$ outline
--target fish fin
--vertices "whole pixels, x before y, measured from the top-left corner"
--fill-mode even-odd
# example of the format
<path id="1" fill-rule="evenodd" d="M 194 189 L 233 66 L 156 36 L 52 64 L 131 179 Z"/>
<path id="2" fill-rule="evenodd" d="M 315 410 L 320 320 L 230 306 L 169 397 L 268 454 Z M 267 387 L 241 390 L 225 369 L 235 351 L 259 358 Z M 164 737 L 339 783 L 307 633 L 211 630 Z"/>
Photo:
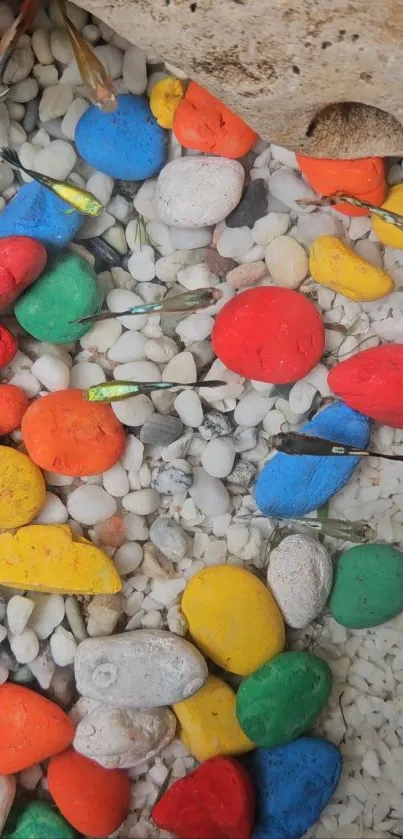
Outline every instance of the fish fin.
<path id="1" fill-rule="evenodd" d="M 24 168 L 19 159 L 18 155 L 16 151 L 10 148 L 6 147 L 0 147 L 0 157 L 4 163 L 8 163 L 11 167 L 23 170 Z"/>
<path id="2" fill-rule="evenodd" d="M 63 214 L 66 215 L 70 215 L 77 211 L 76 210 L 74 207 L 64 211 Z"/>

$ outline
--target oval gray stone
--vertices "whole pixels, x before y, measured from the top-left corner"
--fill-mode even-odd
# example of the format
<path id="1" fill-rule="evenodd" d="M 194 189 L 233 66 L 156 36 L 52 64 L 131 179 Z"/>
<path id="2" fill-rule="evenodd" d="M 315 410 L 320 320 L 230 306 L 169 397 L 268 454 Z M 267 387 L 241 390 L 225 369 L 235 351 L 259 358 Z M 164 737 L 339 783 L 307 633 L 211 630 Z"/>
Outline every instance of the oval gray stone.
<path id="1" fill-rule="evenodd" d="M 186 556 L 188 544 L 185 532 L 182 529 L 174 520 L 167 517 L 160 516 L 151 524 L 149 535 L 152 542 L 161 552 L 165 556 L 175 562 L 178 562 Z"/>
<path id="2" fill-rule="evenodd" d="M 77 726 L 73 743 L 75 750 L 108 769 L 129 768 L 153 758 L 170 743 L 175 734 L 176 722 L 174 714 L 166 707 L 152 709 L 114 708 L 102 702 L 95 710 L 84 716 Z"/>
<path id="3" fill-rule="evenodd" d="M 183 423 L 176 417 L 155 413 L 148 418 L 142 426 L 140 432 L 140 439 L 143 444 L 160 445 L 167 445 L 175 441 L 181 436 L 183 428 Z"/>
<path id="4" fill-rule="evenodd" d="M 132 631 L 108 637 L 86 639 L 78 647 L 75 662 L 75 672 L 77 689 L 80 694 L 120 708 L 152 708 L 169 705 L 187 698 L 201 688 L 207 678 L 208 672 L 205 660 L 196 648 L 186 640 L 167 631 L 150 629 Z"/>

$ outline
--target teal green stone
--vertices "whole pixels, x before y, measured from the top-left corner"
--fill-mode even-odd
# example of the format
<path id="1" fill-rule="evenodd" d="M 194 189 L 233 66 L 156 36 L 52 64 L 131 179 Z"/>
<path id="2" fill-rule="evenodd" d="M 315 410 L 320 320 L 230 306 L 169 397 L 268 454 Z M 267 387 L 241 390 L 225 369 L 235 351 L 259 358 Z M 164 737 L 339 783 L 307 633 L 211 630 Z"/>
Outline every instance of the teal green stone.
<path id="1" fill-rule="evenodd" d="M 91 328 L 91 324 L 76 324 L 69 322 L 79 318 L 96 313 L 102 304 L 103 295 L 94 270 L 87 261 L 76 254 L 68 252 L 62 252 L 52 259 L 41 276 L 15 303 L 15 315 L 18 321 L 25 330 L 39 340 L 54 343 L 67 343 L 77 341 Z"/>
<path id="2" fill-rule="evenodd" d="M 40 801 L 36 801 L 29 804 L 21 813 L 18 817 L 15 827 L 12 833 L 3 833 L 3 839 L 75 839 L 76 835 L 75 831 L 53 806 L 45 802 Z"/>
<path id="3" fill-rule="evenodd" d="M 31 671 L 27 665 L 21 665 L 15 673 L 11 672 L 9 676 L 10 681 L 18 684 L 27 685 L 34 681 L 34 677 Z"/>
<path id="4" fill-rule="evenodd" d="M 270 748 L 289 743 L 308 730 L 327 702 L 332 688 L 332 674 L 326 662 L 315 656 L 305 652 L 285 652 L 268 661 L 244 681 L 239 688 L 236 701 L 236 712 L 239 724 L 247 736 L 259 746 Z"/>
<path id="5" fill-rule="evenodd" d="M 333 588 L 330 596 L 329 605 L 331 613 L 337 622 L 349 628 L 368 628 L 387 622 L 403 611 L 403 553 L 392 546 L 379 544 L 357 545 L 340 554 L 335 572 Z"/>

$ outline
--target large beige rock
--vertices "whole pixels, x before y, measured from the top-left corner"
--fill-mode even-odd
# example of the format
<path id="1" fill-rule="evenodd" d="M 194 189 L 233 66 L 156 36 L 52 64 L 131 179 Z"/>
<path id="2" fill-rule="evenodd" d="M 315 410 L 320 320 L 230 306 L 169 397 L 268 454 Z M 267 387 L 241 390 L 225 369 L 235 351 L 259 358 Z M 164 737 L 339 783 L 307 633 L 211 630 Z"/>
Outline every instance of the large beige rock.
<path id="1" fill-rule="evenodd" d="M 162 57 L 202 84 L 223 100 L 257 130 L 264 139 L 316 156 L 352 157 L 370 155 L 402 155 L 403 148 L 403 0 L 300 0 L 146 0 L 120 0 L 116 5 L 103 0 L 80 0 L 79 4 L 98 16 L 122 35 L 145 50 L 150 58 Z"/>

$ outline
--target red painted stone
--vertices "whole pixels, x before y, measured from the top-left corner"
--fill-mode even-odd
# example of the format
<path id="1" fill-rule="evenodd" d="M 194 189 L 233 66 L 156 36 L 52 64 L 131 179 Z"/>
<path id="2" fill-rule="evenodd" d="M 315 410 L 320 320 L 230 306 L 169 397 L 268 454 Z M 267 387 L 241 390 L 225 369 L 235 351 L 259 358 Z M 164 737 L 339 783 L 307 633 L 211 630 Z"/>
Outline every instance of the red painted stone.
<path id="1" fill-rule="evenodd" d="M 250 777 L 242 765 L 230 757 L 218 756 L 205 761 L 193 772 L 172 784 L 152 810 L 152 818 L 158 827 L 172 832 L 180 839 L 232 839 L 249 839 L 253 825 L 255 799 L 254 790 Z"/>
<path id="2" fill-rule="evenodd" d="M 347 405 L 381 423 L 392 427 L 403 428 L 403 344 L 392 344 L 380 346 L 359 352 L 351 358 L 336 365 L 330 372 L 328 378 L 328 384 L 332 391 L 339 396 Z"/>
<path id="3" fill-rule="evenodd" d="M 314 305 L 300 293 L 280 286 L 252 288 L 229 301 L 217 316 L 212 335 L 213 348 L 219 359 L 231 370 L 250 379 L 281 384 L 295 382 L 307 374 L 319 361 L 324 349 L 325 336 L 322 321 Z"/>
<path id="4" fill-rule="evenodd" d="M 190 82 L 185 95 L 175 112 L 173 127 L 174 134 L 183 147 L 219 155 L 231 158 L 238 158 L 248 153 L 259 137 L 248 125 L 217 98 L 195 82 Z"/>
<path id="5" fill-rule="evenodd" d="M 47 260 L 47 253 L 45 247 L 33 238 L 21 236 L 13 236 L 0 239 L 0 310 L 2 310 L 16 299 L 44 270 Z"/>
<path id="6" fill-rule="evenodd" d="M 3 367 L 13 360 L 18 350 L 18 343 L 15 337 L 4 325 L 0 325 L 0 368 Z"/>

